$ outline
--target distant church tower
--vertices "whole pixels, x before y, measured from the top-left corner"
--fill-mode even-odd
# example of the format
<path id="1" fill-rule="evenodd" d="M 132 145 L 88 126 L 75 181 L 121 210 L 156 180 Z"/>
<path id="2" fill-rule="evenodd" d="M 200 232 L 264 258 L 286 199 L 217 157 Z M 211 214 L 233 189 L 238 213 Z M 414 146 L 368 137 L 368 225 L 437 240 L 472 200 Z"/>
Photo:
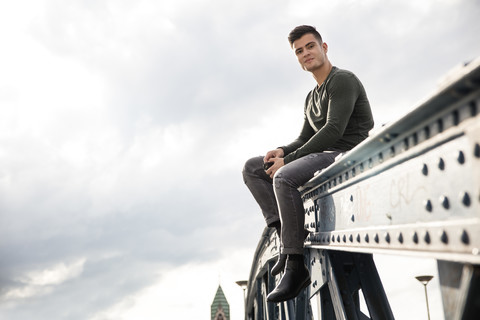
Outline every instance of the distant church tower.
<path id="1" fill-rule="evenodd" d="M 220 285 L 219 284 L 215 297 L 211 306 L 211 320 L 230 320 L 229 313 L 229 305 L 226 298 Z"/>

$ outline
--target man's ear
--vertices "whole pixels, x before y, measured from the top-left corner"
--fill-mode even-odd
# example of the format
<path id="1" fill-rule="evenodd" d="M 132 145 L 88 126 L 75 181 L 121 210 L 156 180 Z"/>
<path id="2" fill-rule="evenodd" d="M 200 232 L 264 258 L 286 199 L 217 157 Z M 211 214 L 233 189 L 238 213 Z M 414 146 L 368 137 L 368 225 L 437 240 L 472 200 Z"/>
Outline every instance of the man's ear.
<path id="1" fill-rule="evenodd" d="M 327 43 L 323 42 L 322 45 L 323 48 L 326 54 L 328 51 L 328 47 Z"/>

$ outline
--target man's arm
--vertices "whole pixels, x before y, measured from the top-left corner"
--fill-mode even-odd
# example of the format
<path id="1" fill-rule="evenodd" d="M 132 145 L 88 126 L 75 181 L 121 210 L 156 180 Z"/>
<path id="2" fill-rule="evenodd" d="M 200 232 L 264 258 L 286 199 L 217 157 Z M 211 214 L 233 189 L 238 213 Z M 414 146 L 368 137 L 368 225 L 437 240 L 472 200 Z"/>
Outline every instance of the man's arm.
<path id="1" fill-rule="evenodd" d="M 273 163 L 265 172 L 272 178 L 277 170 L 287 163 L 284 161 L 284 157 L 288 155 L 291 152 L 296 150 L 300 147 L 304 145 L 315 133 L 305 117 L 303 126 L 299 136 L 291 143 L 286 146 L 280 147 L 274 150 L 269 151 L 264 158 L 264 163 L 270 162 Z"/>
<path id="2" fill-rule="evenodd" d="M 294 141 L 287 145 L 280 147 L 284 150 L 285 156 L 295 151 L 299 148 L 306 144 L 312 137 L 315 133 L 313 129 L 310 125 L 306 117 L 305 117 L 303 125 L 299 135 Z"/>
<path id="3" fill-rule="evenodd" d="M 305 144 L 315 133 L 308 120 L 306 114 L 307 106 L 311 97 L 312 91 L 310 91 L 305 100 L 304 107 L 304 121 L 299 135 L 294 141 L 287 145 L 281 147 L 284 152 L 284 156 L 286 156 L 292 152 L 293 152 Z"/>

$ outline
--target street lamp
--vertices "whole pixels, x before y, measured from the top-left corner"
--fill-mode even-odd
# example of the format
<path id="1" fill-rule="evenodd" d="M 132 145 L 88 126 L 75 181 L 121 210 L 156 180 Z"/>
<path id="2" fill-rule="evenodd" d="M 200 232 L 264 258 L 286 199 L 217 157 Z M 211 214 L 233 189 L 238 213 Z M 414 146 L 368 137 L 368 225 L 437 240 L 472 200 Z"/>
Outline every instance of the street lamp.
<path id="1" fill-rule="evenodd" d="M 419 276 L 415 277 L 416 279 L 424 285 L 426 302 L 427 310 L 428 320 L 430 320 L 429 305 L 428 300 L 427 289 L 427 285 L 429 281 L 434 277 L 430 275 L 425 275 L 423 276 Z"/>
<path id="2" fill-rule="evenodd" d="M 246 300 L 245 291 L 248 285 L 248 281 L 244 280 L 240 280 L 242 281 L 236 281 L 236 284 L 240 286 L 243 290 L 244 304 L 244 310 L 245 320 L 246 318 Z"/>

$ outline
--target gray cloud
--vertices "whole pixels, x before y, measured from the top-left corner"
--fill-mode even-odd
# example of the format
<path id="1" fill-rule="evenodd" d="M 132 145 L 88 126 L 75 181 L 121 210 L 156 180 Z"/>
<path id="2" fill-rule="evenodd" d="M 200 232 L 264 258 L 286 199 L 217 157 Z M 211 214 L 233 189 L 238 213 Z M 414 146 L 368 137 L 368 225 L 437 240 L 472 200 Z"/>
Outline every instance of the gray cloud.
<path id="1" fill-rule="evenodd" d="M 11 319 L 87 319 L 158 281 L 166 270 L 190 263 L 215 262 L 229 252 L 247 248 L 254 250 L 264 224 L 259 211 L 243 184 L 240 173 L 243 161 L 254 154 L 258 146 L 271 143 L 274 148 L 281 133 L 261 131 L 261 126 L 282 109 L 301 112 L 304 95 L 314 85 L 310 75 L 300 70 L 285 38 L 292 27 L 303 22 L 316 25 L 329 45 L 329 55 L 334 63 L 357 73 L 367 88 L 377 119 L 387 121 L 403 113 L 435 88 L 436 81 L 452 67 L 479 55 L 479 4 L 471 1 L 411 2 L 398 1 L 386 5 L 376 0 L 361 4 L 310 2 L 302 8 L 295 2 L 284 1 L 267 3 L 252 2 L 180 1 L 173 2 L 45 1 L 29 19 L 11 23 L 24 43 L 39 50 L 30 53 L 9 40 L 4 61 L 18 53 L 18 60 L 10 60 L 19 70 L 0 77 L 0 218 L 0 317 Z M 84 261 L 81 269 L 62 282 L 34 286 L 24 277 L 51 269 L 62 263 L 74 271 L 75 261 Z M 277 124 L 280 131 L 296 131 L 300 124 L 292 124 L 288 118 Z"/>

